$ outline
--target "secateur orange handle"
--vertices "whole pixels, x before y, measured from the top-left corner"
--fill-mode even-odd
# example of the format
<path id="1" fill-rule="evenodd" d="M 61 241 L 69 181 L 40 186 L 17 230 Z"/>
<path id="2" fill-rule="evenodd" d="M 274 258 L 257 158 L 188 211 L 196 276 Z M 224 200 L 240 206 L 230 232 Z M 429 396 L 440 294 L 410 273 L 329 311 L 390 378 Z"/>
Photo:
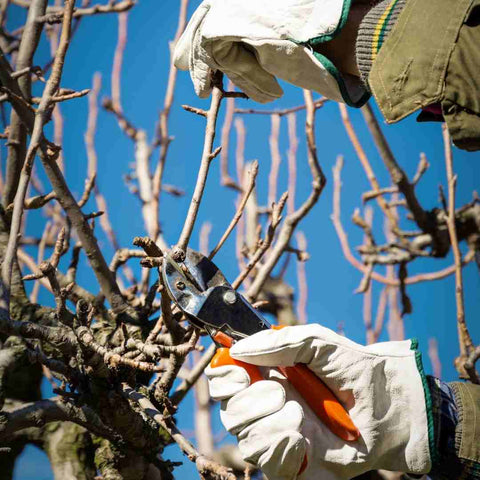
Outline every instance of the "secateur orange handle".
<path id="1" fill-rule="evenodd" d="M 280 372 L 286 377 L 316 415 L 332 432 L 345 441 L 351 442 L 356 440 L 360 437 L 360 433 L 347 412 L 329 388 L 304 364 L 298 364 L 292 367 L 277 367 Z"/>
<path id="2" fill-rule="evenodd" d="M 345 441 L 351 442 L 356 440 L 360 437 L 360 433 L 347 412 L 330 389 L 304 364 L 297 364 L 292 367 L 276 367 L 283 374 L 297 391 L 320 420 L 337 436 Z M 229 349 L 232 345 L 232 339 L 220 331 L 213 339 L 228 348 L 219 348 L 211 363 L 212 367 L 227 365 L 235 365 L 243 367 L 250 376 L 251 384 L 264 379 L 257 366 L 233 359 L 229 353 Z"/>
<path id="3" fill-rule="evenodd" d="M 245 369 L 249 375 L 251 384 L 264 379 L 258 367 L 248 363 L 236 360 L 231 357 L 229 352 L 230 348 L 233 344 L 233 340 L 227 335 L 222 332 L 218 332 L 213 338 L 217 343 L 224 345 L 224 348 L 218 348 L 209 365 L 213 368 L 226 365 L 234 365 L 239 366 Z"/>

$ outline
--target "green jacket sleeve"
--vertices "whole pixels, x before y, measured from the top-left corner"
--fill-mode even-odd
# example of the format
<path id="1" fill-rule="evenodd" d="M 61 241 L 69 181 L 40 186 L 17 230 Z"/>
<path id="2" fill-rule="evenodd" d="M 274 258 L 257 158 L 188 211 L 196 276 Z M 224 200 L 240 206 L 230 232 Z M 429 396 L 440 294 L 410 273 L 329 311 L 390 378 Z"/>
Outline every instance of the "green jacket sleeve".
<path id="1" fill-rule="evenodd" d="M 362 35 L 367 30 L 362 22 L 357 45 L 357 60 L 364 77 L 368 71 L 368 84 L 387 123 L 394 123 L 423 108 L 435 106 L 436 114 L 425 110 L 418 116 L 418 121 L 445 120 L 454 144 L 460 148 L 470 151 L 480 150 L 480 98 L 478 94 L 480 87 L 480 51 L 478 47 L 480 40 L 480 0 L 408 0 L 403 3 L 397 0 L 381 3 L 385 9 L 378 22 L 369 26 L 373 35 Z M 401 9 L 397 19 L 392 15 Z M 393 27 L 389 24 L 395 20 Z"/>

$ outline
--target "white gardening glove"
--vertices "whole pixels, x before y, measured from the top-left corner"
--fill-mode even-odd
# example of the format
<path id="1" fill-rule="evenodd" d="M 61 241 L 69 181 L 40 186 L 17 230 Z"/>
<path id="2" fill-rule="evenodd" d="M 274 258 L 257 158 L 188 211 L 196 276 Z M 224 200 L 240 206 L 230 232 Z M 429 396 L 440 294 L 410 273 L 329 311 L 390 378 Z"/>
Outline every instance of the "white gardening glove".
<path id="1" fill-rule="evenodd" d="M 316 91 L 333 100 L 355 103 L 367 94 L 360 80 L 348 77 L 340 79 L 340 75 L 331 62 L 313 51 L 307 43 L 312 39 L 331 36 L 345 21 L 349 6 L 344 7 L 344 0 L 204 0 L 195 12 L 182 36 L 177 43 L 174 54 L 174 62 L 177 67 L 190 72 L 196 93 L 201 97 L 207 97 L 211 90 L 211 72 L 218 70 L 224 72 L 243 92 L 256 101 L 265 103 L 282 96 L 283 92 L 275 77 L 277 77 L 300 87 Z"/>
<path id="2" fill-rule="evenodd" d="M 245 460 L 258 465 L 270 480 L 350 479 L 367 471 L 381 469 L 421 474 L 430 471 L 429 428 L 431 415 L 426 406 L 429 394 L 425 393 L 423 369 L 415 343 L 410 341 L 380 343 L 364 347 L 317 324 L 311 324 L 261 332 L 238 342 L 231 349 L 231 356 L 236 359 L 263 367 L 292 366 L 297 363 L 304 363 L 332 390 L 348 412 L 361 434 L 360 439 L 354 442 L 345 442 L 328 430 L 279 372 L 266 367 L 263 372 L 266 379 L 251 385 L 246 371 L 238 366 L 223 366 L 207 369 L 211 397 L 221 401 L 221 419 L 226 429 L 238 437 L 240 450 Z M 307 467 L 301 475 L 297 475 L 306 454 L 308 461 Z"/>

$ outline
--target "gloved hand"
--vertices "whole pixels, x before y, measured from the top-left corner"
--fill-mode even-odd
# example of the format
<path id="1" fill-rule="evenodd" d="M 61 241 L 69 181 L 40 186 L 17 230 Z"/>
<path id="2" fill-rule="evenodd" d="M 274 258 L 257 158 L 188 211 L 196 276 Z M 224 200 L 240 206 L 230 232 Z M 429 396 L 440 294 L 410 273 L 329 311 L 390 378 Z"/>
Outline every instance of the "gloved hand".
<path id="1" fill-rule="evenodd" d="M 305 363 L 331 389 L 346 408 L 361 434 L 360 440 L 349 443 L 340 439 L 326 428 L 279 372 L 271 368 L 262 369 L 265 379 L 251 385 L 248 375 L 242 367 L 230 365 L 206 369 L 211 396 L 221 402 L 221 419 L 226 429 L 237 436 L 240 450 L 245 460 L 258 465 L 269 480 L 312 479 L 349 479 L 369 470 L 382 469 L 421 474 L 430 471 L 429 427 L 432 413 L 428 410 L 429 392 L 425 393 L 423 368 L 414 341 L 388 342 L 362 346 L 317 324 L 311 324 L 261 332 L 238 342 L 231 349 L 231 356 L 235 359 L 264 367 L 291 366 L 297 363 Z M 308 460 L 307 469 L 298 476 L 305 454 Z"/>
<path id="2" fill-rule="evenodd" d="M 353 104 L 366 100 L 368 96 L 360 81 L 354 77 L 343 78 L 330 61 L 323 56 L 313 51 L 312 45 L 316 42 L 321 42 L 336 34 L 342 27 L 348 13 L 348 2 L 340 0 L 211 0 L 204 0 L 197 9 L 176 46 L 174 54 L 174 62 L 177 67 L 190 72 L 196 93 L 201 97 L 207 97 L 211 90 L 211 71 L 221 70 L 242 90 L 252 99 L 264 103 L 282 96 L 283 92 L 275 77 L 277 77 L 301 87 L 319 92 L 328 98 Z"/>

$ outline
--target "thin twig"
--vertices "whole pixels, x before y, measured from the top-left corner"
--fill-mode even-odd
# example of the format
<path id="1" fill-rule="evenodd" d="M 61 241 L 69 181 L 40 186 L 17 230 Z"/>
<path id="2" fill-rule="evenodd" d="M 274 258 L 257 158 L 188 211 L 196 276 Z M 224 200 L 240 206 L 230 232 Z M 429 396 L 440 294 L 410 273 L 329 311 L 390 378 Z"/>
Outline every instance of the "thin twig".
<path id="1" fill-rule="evenodd" d="M 115 110 L 122 112 L 120 92 L 121 92 L 120 85 L 120 77 L 123 60 L 123 56 L 126 44 L 127 38 L 128 16 L 128 12 L 123 12 L 118 15 L 118 38 L 114 56 L 111 79 L 111 85 L 112 103 Z"/>
<path id="2" fill-rule="evenodd" d="M 221 140 L 222 150 L 220 154 L 220 169 L 221 175 L 220 182 L 222 186 L 226 186 L 237 190 L 241 190 L 240 186 L 232 178 L 229 173 L 228 166 L 229 145 L 230 139 L 230 134 L 233 121 L 235 106 L 235 98 L 228 98 L 226 101 L 226 105 L 224 121 L 221 131 Z M 227 88 L 229 91 L 234 89 L 233 83 L 229 80 Z"/>
<path id="3" fill-rule="evenodd" d="M 199 240 L 199 252 L 203 254 L 204 255 L 208 255 L 209 249 L 209 244 L 210 234 L 212 230 L 212 225 L 211 223 L 207 221 L 208 222 L 203 222 L 201 228 L 200 227 Z"/>
<path id="4" fill-rule="evenodd" d="M 242 215 L 247 202 L 255 186 L 255 183 L 258 172 L 258 161 L 254 161 L 249 172 L 249 180 L 242 199 L 233 218 L 230 223 L 223 235 L 217 244 L 212 250 L 208 256 L 209 259 L 212 259 L 222 246 L 230 234 L 237 224 L 239 220 Z"/>
<path id="5" fill-rule="evenodd" d="M 305 262 L 297 258 L 297 283 L 298 287 L 297 314 L 298 320 L 300 324 L 307 324 L 307 311 L 308 289 L 308 285 L 305 267 Z M 305 235 L 302 231 L 298 231 L 296 234 L 297 245 L 299 250 L 305 252 L 307 248 L 307 240 Z"/>
<path id="6" fill-rule="evenodd" d="M 349 263 L 358 270 L 365 274 L 367 267 L 354 256 L 349 245 L 348 238 L 341 221 L 341 189 L 342 185 L 341 178 L 341 171 L 343 167 L 343 157 L 339 156 L 333 170 L 333 178 L 334 182 L 333 195 L 333 211 L 331 217 L 332 222 L 337 233 L 344 256 Z M 455 273 L 455 264 L 435 272 L 422 273 L 409 277 L 405 279 L 405 284 L 408 285 L 419 283 L 426 281 L 433 281 L 445 278 Z M 394 287 L 400 285 L 399 279 L 394 278 L 388 278 L 374 271 L 370 274 L 374 280 L 386 285 Z M 466 265 L 473 260 L 474 254 L 470 250 L 462 260 L 462 266 Z"/>
<path id="7" fill-rule="evenodd" d="M 220 150 L 212 151 L 216 128 L 216 124 L 221 103 L 223 96 L 222 90 L 218 85 L 222 82 L 221 77 L 216 79 L 217 85 L 213 87 L 212 97 L 210 107 L 208 111 L 205 132 L 204 146 L 196 184 L 189 208 L 181 234 L 172 254 L 175 259 L 183 259 L 194 227 L 203 193 L 205 188 L 210 165 L 212 160 L 219 152 Z"/>
<path id="8" fill-rule="evenodd" d="M 371 320 L 371 316 L 365 316 L 365 324 L 367 332 L 367 344 L 370 344 L 378 342 L 381 333 L 383 329 L 385 315 L 387 303 L 388 293 L 388 287 L 384 287 L 381 292 L 378 302 L 374 328 L 372 328 Z M 371 291 L 371 287 L 370 285 L 369 291 Z M 368 296 L 366 292 L 365 297 Z"/>
<path id="9" fill-rule="evenodd" d="M 191 461 L 195 463 L 200 474 L 207 472 L 219 479 L 226 480 L 236 480 L 235 475 L 227 468 L 201 455 L 187 439 L 182 434 L 178 429 L 173 421 L 164 417 L 144 395 L 133 389 L 127 384 L 123 383 L 121 389 L 124 396 L 137 404 L 141 408 L 144 413 L 150 417 L 162 427 L 178 445 L 182 451 Z"/>
<path id="10" fill-rule="evenodd" d="M 296 125 L 296 114 L 290 112 L 287 116 L 288 129 L 289 147 L 287 154 L 288 164 L 288 187 L 289 197 L 287 203 L 287 213 L 292 214 L 295 209 L 296 186 L 297 170 L 297 157 L 298 141 L 296 133 L 297 128 Z"/>
<path id="11" fill-rule="evenodd" d="M 259 271 L 247 292 L 248 297 L 252 300 L 256 299 L 265 282 L 273 270 L 278 260 L 290 243 L 291 238 L 296 227 L 300 221 L 312 208 L 317 202 L 326 183 L 326 179 L 318 161 L 314 129 L 315 111 L 311 92 L 304 90 L 304 96 L 307 107 L 306 125 L 305 128 L 307 140 L 308 152 L 308 161 L 312 178 L 312 189 L 309 196 L 295 212 L 287 216 L 281 228 L 276 242 L 268 258 L 259 270 Z"/>
<path id="12" fill-rule="evenodd" d="M 236 289 L 240 286 L 254 268 L 260 261 L 267 250 L 268 250 L 272 243 L 274 238 L 275 232 L 282 219 L 281 214 L 288 198 L 288 194 L 286 191 L 280 198 L 278 204 L 273 203 L 272 209 L 272 213 L 265 237 L 260 243 L 260 244 L 246 266 L 232 284 L 232 288 Z"/>
<path id="13" fill-rule="evenodd" d="M 457 325 L 459 340 L 460 356 L 456 361 L 456 365 L 461 375 L 467 374 L 469 378 L 477 384 L 480 380 L 474 368 L 467 372 L 465 368 L 465 363 L 473 348 L 473 343 L 465 320 L 464 297 L 462 270 L 462 259 L 457 236 L 455 210 L 455 189 L 457 177 L 453 172 L 453 159 L 450 136 L 445 123 L 442 128 L 445 151 L 445 157 L 448 188 L 448 206 L 447 225 L 452 249 L 455 262 L 455 293 L 457 312 Z"/>
<path id="14" fill-rule="evenodd" d="M 271 131 L 269 139 L 271 161 L 271 165 L 268 183 L 268 206 L 270 206 L 277 200 L 277 189 L 278 177 L 281 161 L 281 157 L 279 147 L 280 116 L 276 115 L 271 115 Z"/>
<path id="15" fill-rule="evenodd" d="M 174 47 L 186 27 L 187 12 L 189 0 L 180 0 L 179 12 L 177 28 L 174 38 L 170 45 L 170 62 L 168 78 L 163 108 L 160 114 L 158 125 L 157 141 L 160 145 L 159 159 L 153 176 L 152 183 L 153 194 L 152 197 L 152 211 L 154 215 L 154 222 L 156 230 L 154 237 L 156 240 L 160 235 L 160 196 L 162 189 L 163 176 L 169 147 L 172 140 L 169 134 L 168 120 L 173 103 L 178 69 L 173 65 L 173 53 Z"/>
<path id="16" fill-rule="evenodd" d="M 63 131 L 64 121 L 60 104 L 58 104 L 53 107 L 52 115 L 54 131 L 54 140 L 55 144 L 61 147 L 63 146 Z M 52 29 L 47 29 L 47 35 L 49 39 L 50 47 L 50 54 L 53 59 L 58 46 L 60 31 L 59 25 L 55 25 Z M 64 163 L 62 150 L 60 150 L 58 157 L 58 162 L 60 170 L 64 173 Z M 58 102 L 58 92 L 55 97 Z"/>
<path id="17" fill-rule="evenodd" d="M 73 18 L 79 18 L 87 16 L 92 16 L 100 14 L 119 13 L 127 11 L 136 5 L 136 0 L 123 0 L 118 2 L 110 3 L 104 5 L 100 4 L 96 4 L 89 7 L 80 8 L 76 8 L 73 14 Z M 47 14 L 37 18 L 37 22 L 50 24 L 61 23 L 65 12 L 62 7 L 52 5 L 47 8 Z M 14 4 L 28 8 L 30 3 L 24 0 L 12 0 Z M 23 28 L 19 28 L 13 32 L 17 35 L 22 34 Z"/>
<path id="18" fill-rule="evenodd" d="M 38 249 L 37 256 L 37 264 L 39 264 L 43 261 L 44 257 L 45 247 L 46 242 L 51 229 L 51 223 L 47 222 L 43 233 L 41 239 Z M 38 294 L 40 287 L 40 281 L 35 281 L 30 297 L 30 301 L 33 303 L 37 303 Z"/>
<path id="19" fill-rule="evenodd" d="M 9 292 L 12 269 L 18 242 L 18 235 L 20 231 L 25 199 L 31 174 L 34 159 L 37 151 L 40 147 L 43 139 L 43 127 L 48 120 L 52 105 L 52 99 L 59 86 L 66 54 L 70 40 L 72 15 L 74 4 L 74 0 L 66 0 L 65 14 L 63 23 L 61 36 L 51 75 L 46 85 L 42 96 L 42 100 L 36 112 L 29 146 L 27 152 L 15 198 L 9 239 L 2 268 L 2 281 Z"/>
<path id="20" fill-rule="evenodd" d="M 359 140 L 348 115 L 347 108 L 343 103 L 338 103 L 342 120 L 342 121 L 355 151 L 360 161 L 374 192 L 380 192 L 381 190 L 377 179 L 366 154 Z M 390 211 L 386 201 L 380 194 L 376 198 L 377 202 L 387 218 L 389 219 L 393 229 L 398 229 L 397 221 L 396 220 Z"/>
<path id="21" fill-rule="evenodd" d="M 442 367 L 439 355 L 438 348 L 438 341 L 434 338 L 430 338 L 428 345 L 428 355 L 432 366 L 433 374 L 436 378 L 441 379 L 442 375 Z"/>
<path id="22" fill-rule="evenodd" d="M 3 192 L 2 202 L 5 207 L 14 201 L 22 169 L 26 155 L 26 129 L 16 108 L 11 111 L 9 130 L 5 185 Z M 38 23 L 37 19 L 45 13 L 48 1 L 46 0 L 34 0 L 28 4 L 28 13 L 23 34 L 21 39 L 16 58 L 16 68 L 18 72 L 32 67 L 34 55 L 38 45 L 43 27 L 43 23 Z M 27 100 L 27 106 L 31 96 L 31 75 L 25 75 L 18 78 L 18 89 L 15 93 Z M 2 68 L 10 71 L 11 76 L 14 73 L 5 58 L 2 54 Z M 8 84 L 7 79 L 3 77 L 2 82 L 3 86 L 12 90 Z"/>
<path id="23" fill-rule="evenodd" d="M 245 135 L 246 137 L 244 121 L 238 117 L 234 122 L 237 143 L 236 141 L 235 163 L 236 167 L 237 182 L 243 189 L 244 183 L 244 163 Z M 240 272 L 245 268 L 245 264 L 243 252 L 243 248 L 245 244 L 245 239 L 244 237 L 246 221 L 244 217 L 241 217 L 236 231 L 236 239 L 235 252 Z M 255 196 L 255 191 L 251 193 Z M 252 202 L 251 197 L 250 195 L 250 202 Z"/>
<path id="24" fill-rule="evenodd" d="M 272 115 L 284 116 L 293 113 L 303 110 L 307 108 L 306 103 L 301 105 L 285 109 L 271 110 L 245 109 L 235 109 L 235 113 L 239 114 Z M 323 97 L 314 101 L 314 108 L 317 109 L 321 108 L 329 99 Z"/>
<path id="25" fill-rule="evenodd" d="M 389 320 L 387 328 L 389 335 L 389 339 L 395 341 L 405 340 L 405 329 L 403 320 L 399 306 L 399 294 L 402 282 L 399 278 L 399 287 L 392 287 L 387 290 L 387 298 L 389 313 Z M 394 238 L 393 230 L 388 218 L 384 216 L 384 231 L 387 241 L 393 242 Z M 393 265 L 387 265 L 386 270 L 386 275 L 388 279 L 392 280 L 396 278 L 394 267 Z M 397 219 L 397 213 L 396 209 L 392 209 L 392 213 Z M 396 198 L 397 194 L 393 194 L 392 198 Z"/>

